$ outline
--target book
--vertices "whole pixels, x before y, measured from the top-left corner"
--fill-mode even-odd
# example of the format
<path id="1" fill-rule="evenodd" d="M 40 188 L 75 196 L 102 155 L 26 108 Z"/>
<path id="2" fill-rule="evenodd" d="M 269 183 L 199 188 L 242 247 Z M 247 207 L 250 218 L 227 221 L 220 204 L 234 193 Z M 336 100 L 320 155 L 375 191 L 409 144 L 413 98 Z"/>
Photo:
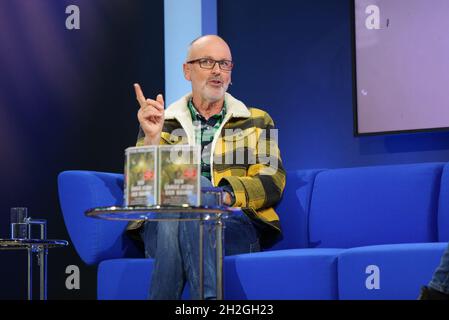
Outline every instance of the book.
<path id="1" fill-rule="evenodd" d="M 152 206 L 156 204 L 157 196 L 157 146 L 146 146 L 142 147 L 130 147 L 125 150 L 125 158 L 124 197 L 125 206 Z"/>
<path id="2" fill-rule="evenodd" d="M 178 145 L 166 145 L 159 146 L 158 161 L 159 174 L 158 181 L 158 205 L 196 206 L 200 205 L 201 190 L 200 186 L 201 164 L 200 157 L 201 151 L 200 146 Z"/>

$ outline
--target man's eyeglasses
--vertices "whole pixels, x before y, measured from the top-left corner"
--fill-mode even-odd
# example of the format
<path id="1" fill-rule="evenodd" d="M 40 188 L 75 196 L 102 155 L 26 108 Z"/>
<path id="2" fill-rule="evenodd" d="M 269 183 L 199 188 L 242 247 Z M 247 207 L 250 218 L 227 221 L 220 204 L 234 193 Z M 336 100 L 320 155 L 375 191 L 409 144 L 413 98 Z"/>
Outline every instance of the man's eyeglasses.
<path id="1" fill-rule="evenodd" d="M 198 62 L 200 67 L 204 69 L 212 69 L 214 68 L 216 63 L 218 63 L 220 69 L 224 71 L 231 71 L 234 65 L 232 61 L 228 60 L 216 60 L 209 58 L 201 58 L 193 60 L 185 62 L 188 63 L 194 63 Z"/>

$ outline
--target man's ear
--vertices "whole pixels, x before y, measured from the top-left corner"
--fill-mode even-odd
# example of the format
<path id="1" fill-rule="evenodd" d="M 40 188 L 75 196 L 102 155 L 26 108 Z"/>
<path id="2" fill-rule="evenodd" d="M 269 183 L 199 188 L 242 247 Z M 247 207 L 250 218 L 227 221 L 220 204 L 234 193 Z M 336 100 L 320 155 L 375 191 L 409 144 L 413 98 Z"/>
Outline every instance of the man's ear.
<path id="1" fill-rule="evenodd" d="M 183 70 L 185 79 L 189 81 L 191 81 L 190 72 L 190 65 L 186 63 L 184 63 L 183 66 Z"/>

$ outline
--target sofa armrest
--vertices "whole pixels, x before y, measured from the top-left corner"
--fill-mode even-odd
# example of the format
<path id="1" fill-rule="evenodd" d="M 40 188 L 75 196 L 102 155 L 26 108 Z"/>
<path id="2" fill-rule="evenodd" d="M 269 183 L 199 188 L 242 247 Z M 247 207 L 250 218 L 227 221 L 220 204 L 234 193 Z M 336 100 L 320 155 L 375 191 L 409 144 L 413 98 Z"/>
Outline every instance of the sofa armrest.
<path id="1" fill-rule="evenodd" d="M 58 175 L 58 187 L 60 204 L 67 229 L 72 242 L 78 254 L 85 263 L 91 265 L 106 259 L 120 258 L 126 256 L 139 256 L 139 251 L 133 241 L 129 239 L 125 232 L 127 221 L 110 221 L 91 218 L 84 215 L 85 211 L 92 208 L 102 206 L 123 205 L 123 175 L 111 173 L 88 171 L 64 171 Z"/>

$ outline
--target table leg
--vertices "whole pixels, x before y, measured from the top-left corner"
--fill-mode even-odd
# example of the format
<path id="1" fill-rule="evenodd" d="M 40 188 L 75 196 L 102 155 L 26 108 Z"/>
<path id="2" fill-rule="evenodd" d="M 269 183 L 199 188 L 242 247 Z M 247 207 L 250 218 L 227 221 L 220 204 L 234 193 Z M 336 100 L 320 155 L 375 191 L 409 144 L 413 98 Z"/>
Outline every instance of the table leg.
<path id="1" fill-rule="evenodd" d="M 216 222 L 216 263 L 217 271 L 216 269 L 217 275 L 216 279 L 217 285 L 217 300 L 223 300 L 224 293 L 223 290 L 223 237 L 222 239 L 223 233 L 223 223 L 220 218 Z"/>
<path id="2" fill-rule="evenodd" d="M 30 300 L 32 300 L 32 277 L 33 259 L 33 250 L 32 248 L 28 248 L 28 289 L 27 299 Z"/>
<path id="3" fill-rule="evenodd" d="M 39 253 L 40 276 L 40 300 L 47 300 L 47 249 L 45 248 L 40 248 Z"/>
<path id="4" fill-rule="evenodd" d="M 200 300 L 204 300 L 204 272 L 203 267 L 204 269 L 204 256 L 203 258 L 204 251 L 204 247 L 203 249 L 204 243 L 204 221 L 200 219 L 199 228 L 199 279 L 199 288 L 200 292 L 199 293 L 200 297 L 199 298 Z"/>

